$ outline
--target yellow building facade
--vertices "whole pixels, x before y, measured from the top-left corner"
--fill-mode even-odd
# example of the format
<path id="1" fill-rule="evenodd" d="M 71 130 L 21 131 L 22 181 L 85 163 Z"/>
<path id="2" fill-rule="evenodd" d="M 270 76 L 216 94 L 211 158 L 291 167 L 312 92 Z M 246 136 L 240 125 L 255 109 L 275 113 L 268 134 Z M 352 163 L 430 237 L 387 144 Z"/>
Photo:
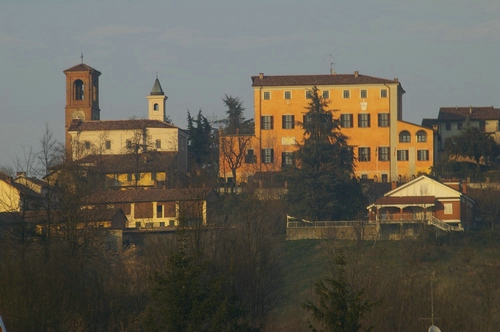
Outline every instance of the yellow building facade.
<path id="1" fill-rule="evenodd" d="M 377 182 L 402 181 L 412 179 L 420 173 L 429 173 L 433 162 L 433 134 L 432 130 L 402 120 L 402 98 L 404 91 L 398 79 L 391 80 L 362 75 L 356 72 L 352 74 L 267 76 L 265 75 L 253 76 L 255 135 L 246 152 L 256 156 L 245 159 L 251 163 L 245 163 L 239 171 L 238 182 L 243 181 L 256 172 L 265 172 L 280 171 L 284 165 L 292 163 L 292 154 L 303 140 L 303 129 L 299 123 L 303 122 L 310 99 L 311 89 L 316 85 L 320 94 L 328 103 L 328 109 L 334 111 L 334 116 L 340 120 L 342 133 L 349 138 L 348 143 L 353 149 L 355 157 L 355 175 L 362 179 L 371 179 Z M 221 176 L 231 176 L 223 167 Z"/>

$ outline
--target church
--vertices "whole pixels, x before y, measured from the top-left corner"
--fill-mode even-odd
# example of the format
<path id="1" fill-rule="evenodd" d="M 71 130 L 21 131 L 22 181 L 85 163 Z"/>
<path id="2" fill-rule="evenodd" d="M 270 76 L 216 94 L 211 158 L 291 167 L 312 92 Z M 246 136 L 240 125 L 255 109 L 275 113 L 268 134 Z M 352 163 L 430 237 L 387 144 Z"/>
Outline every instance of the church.
<path id="1" fill-rule="evenodd" d="M 148 119 L 112 120 L 101 120 L 101 111 L 99 107 L 99 71 L 83 63 L 83 58 L 82 63 L 65 70 L 66 80 L 65 135 L 65 147 L 67 159 L 77 162 L 105 176 L 106 187 L 136 187 L 169 186 L 187 173 L 187 148 L 188 140 L 187 133 L 181 129 L 167 122 L 166 105 L 167 98 L 157 76 L 150 94 L 147 96 L 148 114 Z"/>

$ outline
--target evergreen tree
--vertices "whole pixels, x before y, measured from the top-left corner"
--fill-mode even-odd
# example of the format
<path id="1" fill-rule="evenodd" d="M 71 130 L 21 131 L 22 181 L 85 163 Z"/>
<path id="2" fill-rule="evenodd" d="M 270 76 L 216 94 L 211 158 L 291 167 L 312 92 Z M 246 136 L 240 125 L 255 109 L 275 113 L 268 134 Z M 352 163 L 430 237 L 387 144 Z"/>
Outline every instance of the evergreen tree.
<path id="1" fill-rule="evenodd" d="M 365 314 L 370 311 L 372 307 L 375 303 L 371 303 L 364 298 L 364 289 L 359 290 L 354 287 L 347 281 L 345 268 L 348 263 L 341 252 L 334 255 L 331 268 L 331 276 L 316 282 L 315 287 L 315 292 L 317 297 L 317 301 L 306 301 L 303 305 L 304 309 L 311 313 L 313 319 L 319 327 L 315 327 L 309 321 L 309 328 L 313 331 L 317 332 L 321 331 L 342 332 L 356 332 L 361 330 L 362 326 L 361 322 Z M 369 331 L 373 329 L 369 328 L 364 331 Z"/>
<path id="2" fill-rule="evenodd" d="M 242 102 L 239 97 L 233 97 L 226 94 L 223 100 L 224 103 L 227 108 L 226 115 L 227 113 L 227 118 L 221 121 L 225 135 L 244 134 L 253 134 L 254 128 L 253 119 L 246 120 L 243 113 L 245 109 Z"/>
<path id="3" fill-rule="evenodd" d="M 339 220 L 345 218 L 354 218 L 363 206 L 363 197 L 360 184 L 354 177 L 354 158 L 352 150 L 347 144 L 348 138 L 340 132 L 340 121 L 334 118 L 332 110 L 327 110 L 328 104 L 318 93 L 318 89 L 314 86 L 311 91 L 311 100 L 307 108 L 304 123 L 298 123 L 304 128 L 304 138 L 303 143 L 299 145 L 295 157 L 295 166 L 285 170 L 288 183 L 288 192 L 286 199 L 290 206 L 290 214 L 299 217 L 311 220 Z"/>
<path id="4" fill-rule="evenodd" d="M 146 315 L 144 323 L 147 331 L 247 331 L 247 325 L 240 322 L 242 313 L 237 304 L 237 299 L 235 291 L 230 282 L 228 277 L 222 274 L 217 274 L 210 265 L 199 258 L 185 252 L 181 247 L 177 252 L 172 253 L 167 262 L 168 271 L 164 274 L 157 273 L 152 280 L 153 287 L 152 296 L 153 300 Z"/>
<path id="5" fill-rule="evenodd" d="M 188 150 L 192 166 L 202 169 L 213 171 L 216 167 L 217 155 L 217 147 L 215 133 L 207 118 L 202 115 L 202 111 L 200 109 L 196 118 L 192 117 L 188 110 Z"/>

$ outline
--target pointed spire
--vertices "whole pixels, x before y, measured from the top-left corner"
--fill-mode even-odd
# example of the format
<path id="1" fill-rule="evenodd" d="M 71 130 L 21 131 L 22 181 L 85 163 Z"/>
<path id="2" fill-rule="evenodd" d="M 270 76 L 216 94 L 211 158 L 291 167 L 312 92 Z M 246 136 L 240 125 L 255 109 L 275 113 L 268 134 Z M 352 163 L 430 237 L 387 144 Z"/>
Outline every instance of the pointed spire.
<path id="1" fill-rule="evenodd" d="M 160 83 L 158 77 L 158 73 L 156 76 L 156 81 L 155 79 L 154 85 L 150 94 L 151 95 L 165 95 L 163 91 Z"/>

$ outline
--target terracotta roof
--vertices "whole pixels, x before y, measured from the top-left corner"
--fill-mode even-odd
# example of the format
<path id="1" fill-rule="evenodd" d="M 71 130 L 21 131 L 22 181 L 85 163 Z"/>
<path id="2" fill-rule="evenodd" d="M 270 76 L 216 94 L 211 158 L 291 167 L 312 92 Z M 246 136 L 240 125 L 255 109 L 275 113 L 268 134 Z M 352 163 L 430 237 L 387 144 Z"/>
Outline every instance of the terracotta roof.
<path id="1" fill-rule="evenodd" d="M 71 121 L 68 131 L 77 131 L 110 130 L 134 130 L 146 128 L 171 128 L 175 129 L 177 127 L 161 121 L 157 120 L 142 119 L 126 120 L 112 120 L 84 121 L 76 119 Z"/>
<path id="2" fill-rule="evenodd" d="M 79 164 L 85 167 L 94 168 L 99 172 L 106 174 L 119 174 L 141 172 L 157 172 L 166 171 L 171 166 L 175 159 L 177 152 L 165 152 L 149 151 L 139 155 L 131 154 L 109 155 L 89 155 L 79 160 Z"/>
<path id="3" fill-rule="evenodd" d="M 418 205 L 422 204 L 433 205 L 436 200 L 434 196 L 417 196 L 395 197 L 391 197 L 385 196 L 375 201 L 374 205 L 414 205 L 412 204 Z"/>
<path id="4" fill-rule="evenodd" d="M 486 107 L 478 107 L 470 106 L 468 107 L 441 107 L 439 111 L 438 120 L 441 121 L 462 121 L 467 119 L 468 116 L 472 120 L 500 120 L 500 109 L 497 109 L 492 106 Z"/>
<path id="5" fill-rule="evenodd" d="M 265 74 L 261 80 L 260 76 L 252 76 L 252 86 L 287 86 L 304 85 L 308 86 L 333 85 L 368 84 L 385 83 L 400 83 L 396 80 L 391 80 L 363 75 L 347 74 L 325 74 L 323 75 L 297 75 L 275 76 L 265 76 Z"/>
<path id="6" fill-rule="evenodd" d="M 194 201 L 205 200 L 208 194 L 212 190 L 204 189 L 179 189 L 133 188 L 132 189 L 120 190 L 112 190 L 102 191 L 94 194 L 89 197 L 88 202 L 91 204 L 104 204 L 121 203 L 144 202 L 154 202 L 183 201 Z"/>
<path id="7" fill-rule="evenodd" d="M 102 74 L 99 71 L 85 64 L 81 63 L 81 64 L 76 65 L 63 71 L 64 73 L 69 72 L 73 72 L 88 71 L 92 73 L 97 73 L 98 75 Z"/>

